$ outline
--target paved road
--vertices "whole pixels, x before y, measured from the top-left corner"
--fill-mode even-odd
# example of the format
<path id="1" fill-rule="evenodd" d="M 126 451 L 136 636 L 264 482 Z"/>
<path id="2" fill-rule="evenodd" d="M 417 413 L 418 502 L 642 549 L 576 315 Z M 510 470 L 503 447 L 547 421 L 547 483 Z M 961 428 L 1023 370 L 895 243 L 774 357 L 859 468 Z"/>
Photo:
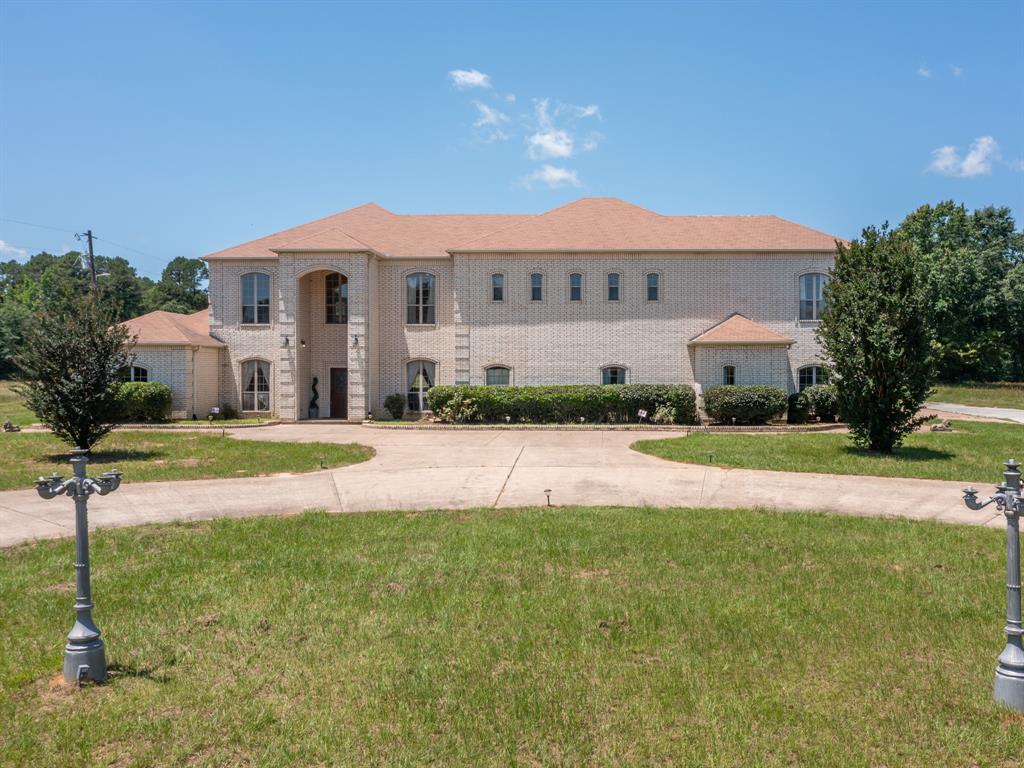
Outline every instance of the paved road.
<path id="1" fill-rule="evenodd" d="M 954 414 L 962 414 L 1013 421 L 1024 424 L 1024 409 L 971 406 L 951 403 L 927 402 L 926 408 L 938 410 Z"/>
<path id="2" fill-rule="evenodd" d="M 313 508 L 341 511 L 525 506 L 545 504 L 545 489 L 550 489 L 554 505 L 704 506 L 711 507 L 763 506 L 792 510 L 816 510 L 855 515 L 893 516 L 985 525 L 1004 525 L 992 506 L 975 513 L 962 506 L 960 489 L 966 482 L 954 482 L 723 469 L 669 462 L 628 450 L 633 441 L 654 436 L 650 433 L 618 431 L 386 430 L 343 424 L 298 424 L 236 431 L 236 438 L 292 442 L 311 440 L 361 443 L 373 446 L 378 454 L 370 461 L 349 467 L 306 474 L 240 479 L 123 484 L 115 494 L 90 499 L 90 521 L 97 526 L 121 526 L 160 521 L 291 513 Z M 73 504 L 66 498 L 44 501 L 33 490 L 0 492 L 0 547 L 27 540 L 73 535 Z M 968 478 L 985 492 L 1000 478 Z"/>

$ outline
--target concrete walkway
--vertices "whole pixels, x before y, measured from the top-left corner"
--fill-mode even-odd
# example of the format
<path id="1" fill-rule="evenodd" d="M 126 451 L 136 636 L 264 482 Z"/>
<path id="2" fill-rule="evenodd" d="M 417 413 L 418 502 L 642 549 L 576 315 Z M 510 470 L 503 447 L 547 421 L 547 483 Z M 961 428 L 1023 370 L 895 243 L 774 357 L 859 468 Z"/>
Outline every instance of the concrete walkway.
<path id="1" fill-rule="evenodd" d="M 1002 527 L 1004 518 L 991 507 L 976 513 L 963 506 L 960 490 L 967 482 L 956 482 L 726 469 L 669 462 L 632 451 L 628 445 L 637 440 L 683 435 L 619 431 L 385 430 L 356 425 L 307 423 L 239 431 L 232 435 L 242 440 L 356 442 L 375 447 L 377 454 L 371 461 L 349 467 L 306 474 L 250 478 L 125 484 L 113 495 L 90 498 L 90 521 L 93 526 L 126 526 L 150 522 L 293 513 L 317 507 L 333 511 L 529 506 L 546 504 L 546 488 L 554 505 L 698 506 L 719 507 L 763 506 L 789 510 L 817 510 L 842 514 L 903 517 Z M 33 489 L 0 492 L 0 547 L 28 540 L 73 535 L 73 503 L 68 499 L 41 500 Z M 984 495 L 1000 480 L 996 466 L 992 477 L 971 479 Z"/>
<path id="2" fill-rule="evenodd" d="M 1013 421 L 1024 425 L 1024 409 L 973 406 L 949 403 L 933 402 L 927 402 L 925 405 L 926 409 L 933 409 L 953 414 L 960 414 Z"/>

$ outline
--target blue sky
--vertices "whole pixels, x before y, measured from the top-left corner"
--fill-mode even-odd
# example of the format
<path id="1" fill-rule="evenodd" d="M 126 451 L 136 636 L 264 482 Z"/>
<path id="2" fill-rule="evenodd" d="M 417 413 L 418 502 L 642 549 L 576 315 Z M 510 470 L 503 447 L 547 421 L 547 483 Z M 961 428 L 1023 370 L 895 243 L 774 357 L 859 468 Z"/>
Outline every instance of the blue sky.
<path id="1" fill-rule="evenodd" d="M 455 4 L 33 3 L 0 2 L 0 259 L 75 247 L 73 232 L 93 228 L 101 253 L 125 256 L 150 276 L 176 255 L 196 256 L 371 200 L 397 212 L 540 212 L 580 196 L 617 196 L 666 214 L 773 213 L 849 238 L 869 223 L 897 222 L 916 205 L 953 197 L 972 206 L 1006 204 L 1024 219 L 1024 2 L 822 4 Z"/>

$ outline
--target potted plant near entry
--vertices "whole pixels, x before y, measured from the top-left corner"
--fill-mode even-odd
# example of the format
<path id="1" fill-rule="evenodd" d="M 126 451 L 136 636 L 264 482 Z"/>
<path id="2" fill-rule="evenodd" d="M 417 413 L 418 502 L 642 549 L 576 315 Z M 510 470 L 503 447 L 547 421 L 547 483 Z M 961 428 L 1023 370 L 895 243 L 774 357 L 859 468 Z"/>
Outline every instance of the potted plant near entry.
<path id="1" fill-rule="evenodd" d="M 308 411 L 309 419 L 319 419 L 319 410 L 318 403 L 319 397 L 317 388 L 318 382 L 318 378 L 313 376 L 311 388 L 312 392 Z"/>

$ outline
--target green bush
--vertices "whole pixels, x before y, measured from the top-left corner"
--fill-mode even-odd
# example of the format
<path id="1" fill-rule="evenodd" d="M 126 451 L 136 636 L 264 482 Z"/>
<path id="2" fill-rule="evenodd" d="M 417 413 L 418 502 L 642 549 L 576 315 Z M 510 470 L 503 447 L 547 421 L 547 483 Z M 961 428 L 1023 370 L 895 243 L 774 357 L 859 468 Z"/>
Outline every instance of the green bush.
<path id="1" fill-rule="evenodd" d="M 689 387 L 681 385 L 634 385 L 580 385 L 516 387 L 512 386 L 435 386 L 428 391 L 429 408 L 442 420 L 472 420 L 493 423 L 576 423 L 633 422 L 638 421 L 637 411 L 647 410 L 649 420 L 660 407 L 670 408 L 676 423 L 694 423 L 696 419 L 694 391 Z M 462 405 L 470 400 L 474 413 L 468 417 Z"/>
<path id="2" fill-rule="evenodd" d="M 812 413 L 823 421 L 833 421 L 838 413 L 838 402 L 835 386 L 828 384 L 820 384 L 807 387 L 802 394 L 807 396 Z"/>
<path id="3" fill-rule="evenodd" d="M 722 385 L 709 388 L 704 392 L 705 410 L 714 421 L 731 424 L 734 418 L 736 424 L 762 424 L 775 417 L 786 412 L 788 404 L 788 393 L 782 388 L 758 385 L 741 386 L 735 385 Z"/>
<path id="4" fill-rule="evenodd" d="M 384 403 L 385 408 L 394 419 L 401 419 L 405 412 L 406 400 L 405 396 L 398 394 L 393 394 L 386 397 Z"/>
<path id="5" fill-rule="evenodd" d="M 127 422 L 160 421 L 168 417 L 171 406 L 172 396 L 170 388 L 165 384 L 158 382 L 123 382 L 118 386 L 117 395 L 119 420 Z"/>
<path id="6" fill-rule="evenodd" d="M 788 405 L 787 421 L 792 424 L 799 424 L 808 423 L 811 406 L 810 398 L 803 392 L 789 394 Z"/>

